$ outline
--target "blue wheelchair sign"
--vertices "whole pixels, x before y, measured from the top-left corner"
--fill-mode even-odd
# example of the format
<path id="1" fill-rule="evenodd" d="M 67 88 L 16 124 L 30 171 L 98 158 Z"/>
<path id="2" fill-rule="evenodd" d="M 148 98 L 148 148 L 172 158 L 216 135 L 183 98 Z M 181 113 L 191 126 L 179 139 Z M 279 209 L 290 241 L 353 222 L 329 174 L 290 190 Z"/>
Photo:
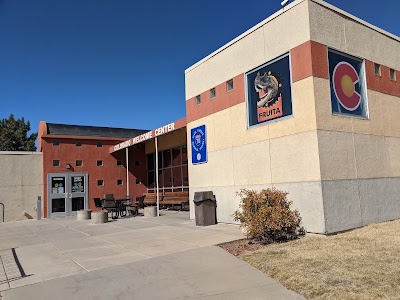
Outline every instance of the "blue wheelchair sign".
<path id="1" fill-rule="evenodd" d="M 207 162 L 207 155 L 206 134 L 206 130 L 205 125 L 202 125 L 195 128 L 191 129 L 191 138 L 192 160 L 192 164 L 196 164 L 205 163 Z"/>

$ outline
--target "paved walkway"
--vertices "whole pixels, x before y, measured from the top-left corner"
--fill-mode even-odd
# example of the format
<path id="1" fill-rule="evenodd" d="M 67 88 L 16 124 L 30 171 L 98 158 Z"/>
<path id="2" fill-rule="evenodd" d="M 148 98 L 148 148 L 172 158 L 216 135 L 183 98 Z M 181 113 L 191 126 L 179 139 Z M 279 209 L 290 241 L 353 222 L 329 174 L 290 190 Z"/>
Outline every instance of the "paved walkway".
<path id="1" fill-rule="evenodd" d="M 33 220 L 0 224 L 0 298 L 5 300 L 12 299 L 148 299 L 303 299 L 280 285 L 261 272 L 255 269 L 221 249 L 212 245 L 244 238 L 237 225 L 219 224 L 214 226 L 198 227 L 188 218 L 188 212 L 165 212 L 163 216 L 156 218 L 135 217 L 122 219 L 99 225 L 91 225 L 89 221 L 78 221 L 74 218 Z"/>

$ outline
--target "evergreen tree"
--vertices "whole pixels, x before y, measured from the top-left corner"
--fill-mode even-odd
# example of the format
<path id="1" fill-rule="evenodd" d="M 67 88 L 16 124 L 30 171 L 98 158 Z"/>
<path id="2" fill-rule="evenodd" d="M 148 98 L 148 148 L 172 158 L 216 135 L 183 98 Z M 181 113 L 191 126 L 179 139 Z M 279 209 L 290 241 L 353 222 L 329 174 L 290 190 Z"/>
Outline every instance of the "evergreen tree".
<path id="1" fill-rule="evenodd" d="M 36 151 L 35 141 L 37 137 L 37 133 L 33 133 L 29 136 L 27 136 L 30 129 L 30 123 L 28 120 L 26 123 L 23 117 L 20 119 L 15 119 L 12 113 L 7 120 L 6 118 L 0 120 L 0 151 Z"/>

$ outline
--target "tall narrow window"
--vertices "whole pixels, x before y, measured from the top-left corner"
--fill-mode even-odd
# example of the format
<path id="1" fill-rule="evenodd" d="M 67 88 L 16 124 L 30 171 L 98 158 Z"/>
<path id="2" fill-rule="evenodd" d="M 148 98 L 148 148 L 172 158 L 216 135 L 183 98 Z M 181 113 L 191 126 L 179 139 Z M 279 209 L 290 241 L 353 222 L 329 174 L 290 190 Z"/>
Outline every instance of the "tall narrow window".
<path id="1" fill-rule="evenodd" d="M 210 99 L 212 99 L 216 97 L 216 89 L 214 88 L 213 87 L 210 91 Z"/>
<path id="2" fill-rule="evenodd" d="M 226 82 L 226 90 L 229 91 L 233 90 L 234 86 L 233 81 L 233 79 L 232 79 Z"/>
<path id="3" fill-rule="evenodd" d="M 375 75 L 377 76 L 381 76 L 381 66 L 379 64 L 375 63 L 374 62 L 374 67 Z"/>
<path id="4" fill-rule="evenodd" d="M 396 74 L 394 69 L 390 69 L 390 79 L 394 81 L 396 81 Z"/>
<path id="5" fill-rule="evenodd" d="M 103 146 L 101 142 L 97 142 L 97 147 L 101 148 Z"/>
<path id="6" fill-rule="evenodd" d="M 201 98 L 199 94 L 197 97 L 196 95 L 196 105 L 200 105 L 201 103 Z"/>
<path id="7" fill-rule="evenodd" d="M 103 161 L 101 160 L 97 160 L 97 166 L 103 166 Z"/>
<path id="8" fill-rule="evenodd" d="M 76 160 L 76 166 L 78 167 L 82 166 L 82 160 Z"/>

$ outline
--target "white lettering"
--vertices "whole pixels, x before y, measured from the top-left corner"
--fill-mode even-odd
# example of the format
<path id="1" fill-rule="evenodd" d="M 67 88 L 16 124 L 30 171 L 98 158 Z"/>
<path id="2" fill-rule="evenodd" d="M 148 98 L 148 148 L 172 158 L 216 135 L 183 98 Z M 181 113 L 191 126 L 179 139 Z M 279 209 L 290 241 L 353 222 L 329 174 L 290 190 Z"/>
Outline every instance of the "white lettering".
<path id="1" fill-rule="evenodd" d="M 121 143 L 114 146 L 114 151 L 117 151 L 130 146 L 134 144 L 142 142 L 152 138 L 153 136 L 153 131 L 149 131 L 145 133 L 135 137 L 131 139 Z M 157 136 L 175 130 L 175 122 L 168 124 L 158 128 L 154 130 L 154 135 Z"/>
<path id="2" fill-rule="evenodd" d="M 133 142 L 134 144 L 142 142 L 152 138 L 152 132 L 150 131 L 133 138 Z"/>
<path id="3" fill-rule="evenodd" d="M 127 147 L 131 146 L 132 141 L 131 140 L 127 140 L 127 141 L 120 143 L 114 146 L 114 151 L 117 151 Z"/>
<path id="4" fill-rule="evenodd" d="M 175 123 L 172 123 L 168 124 L 164 126 L 160 127 L 156 129 L 155 130 L 155 136 L 156 136 L 167 133 L 171 131 L 175 130 Z"/>

